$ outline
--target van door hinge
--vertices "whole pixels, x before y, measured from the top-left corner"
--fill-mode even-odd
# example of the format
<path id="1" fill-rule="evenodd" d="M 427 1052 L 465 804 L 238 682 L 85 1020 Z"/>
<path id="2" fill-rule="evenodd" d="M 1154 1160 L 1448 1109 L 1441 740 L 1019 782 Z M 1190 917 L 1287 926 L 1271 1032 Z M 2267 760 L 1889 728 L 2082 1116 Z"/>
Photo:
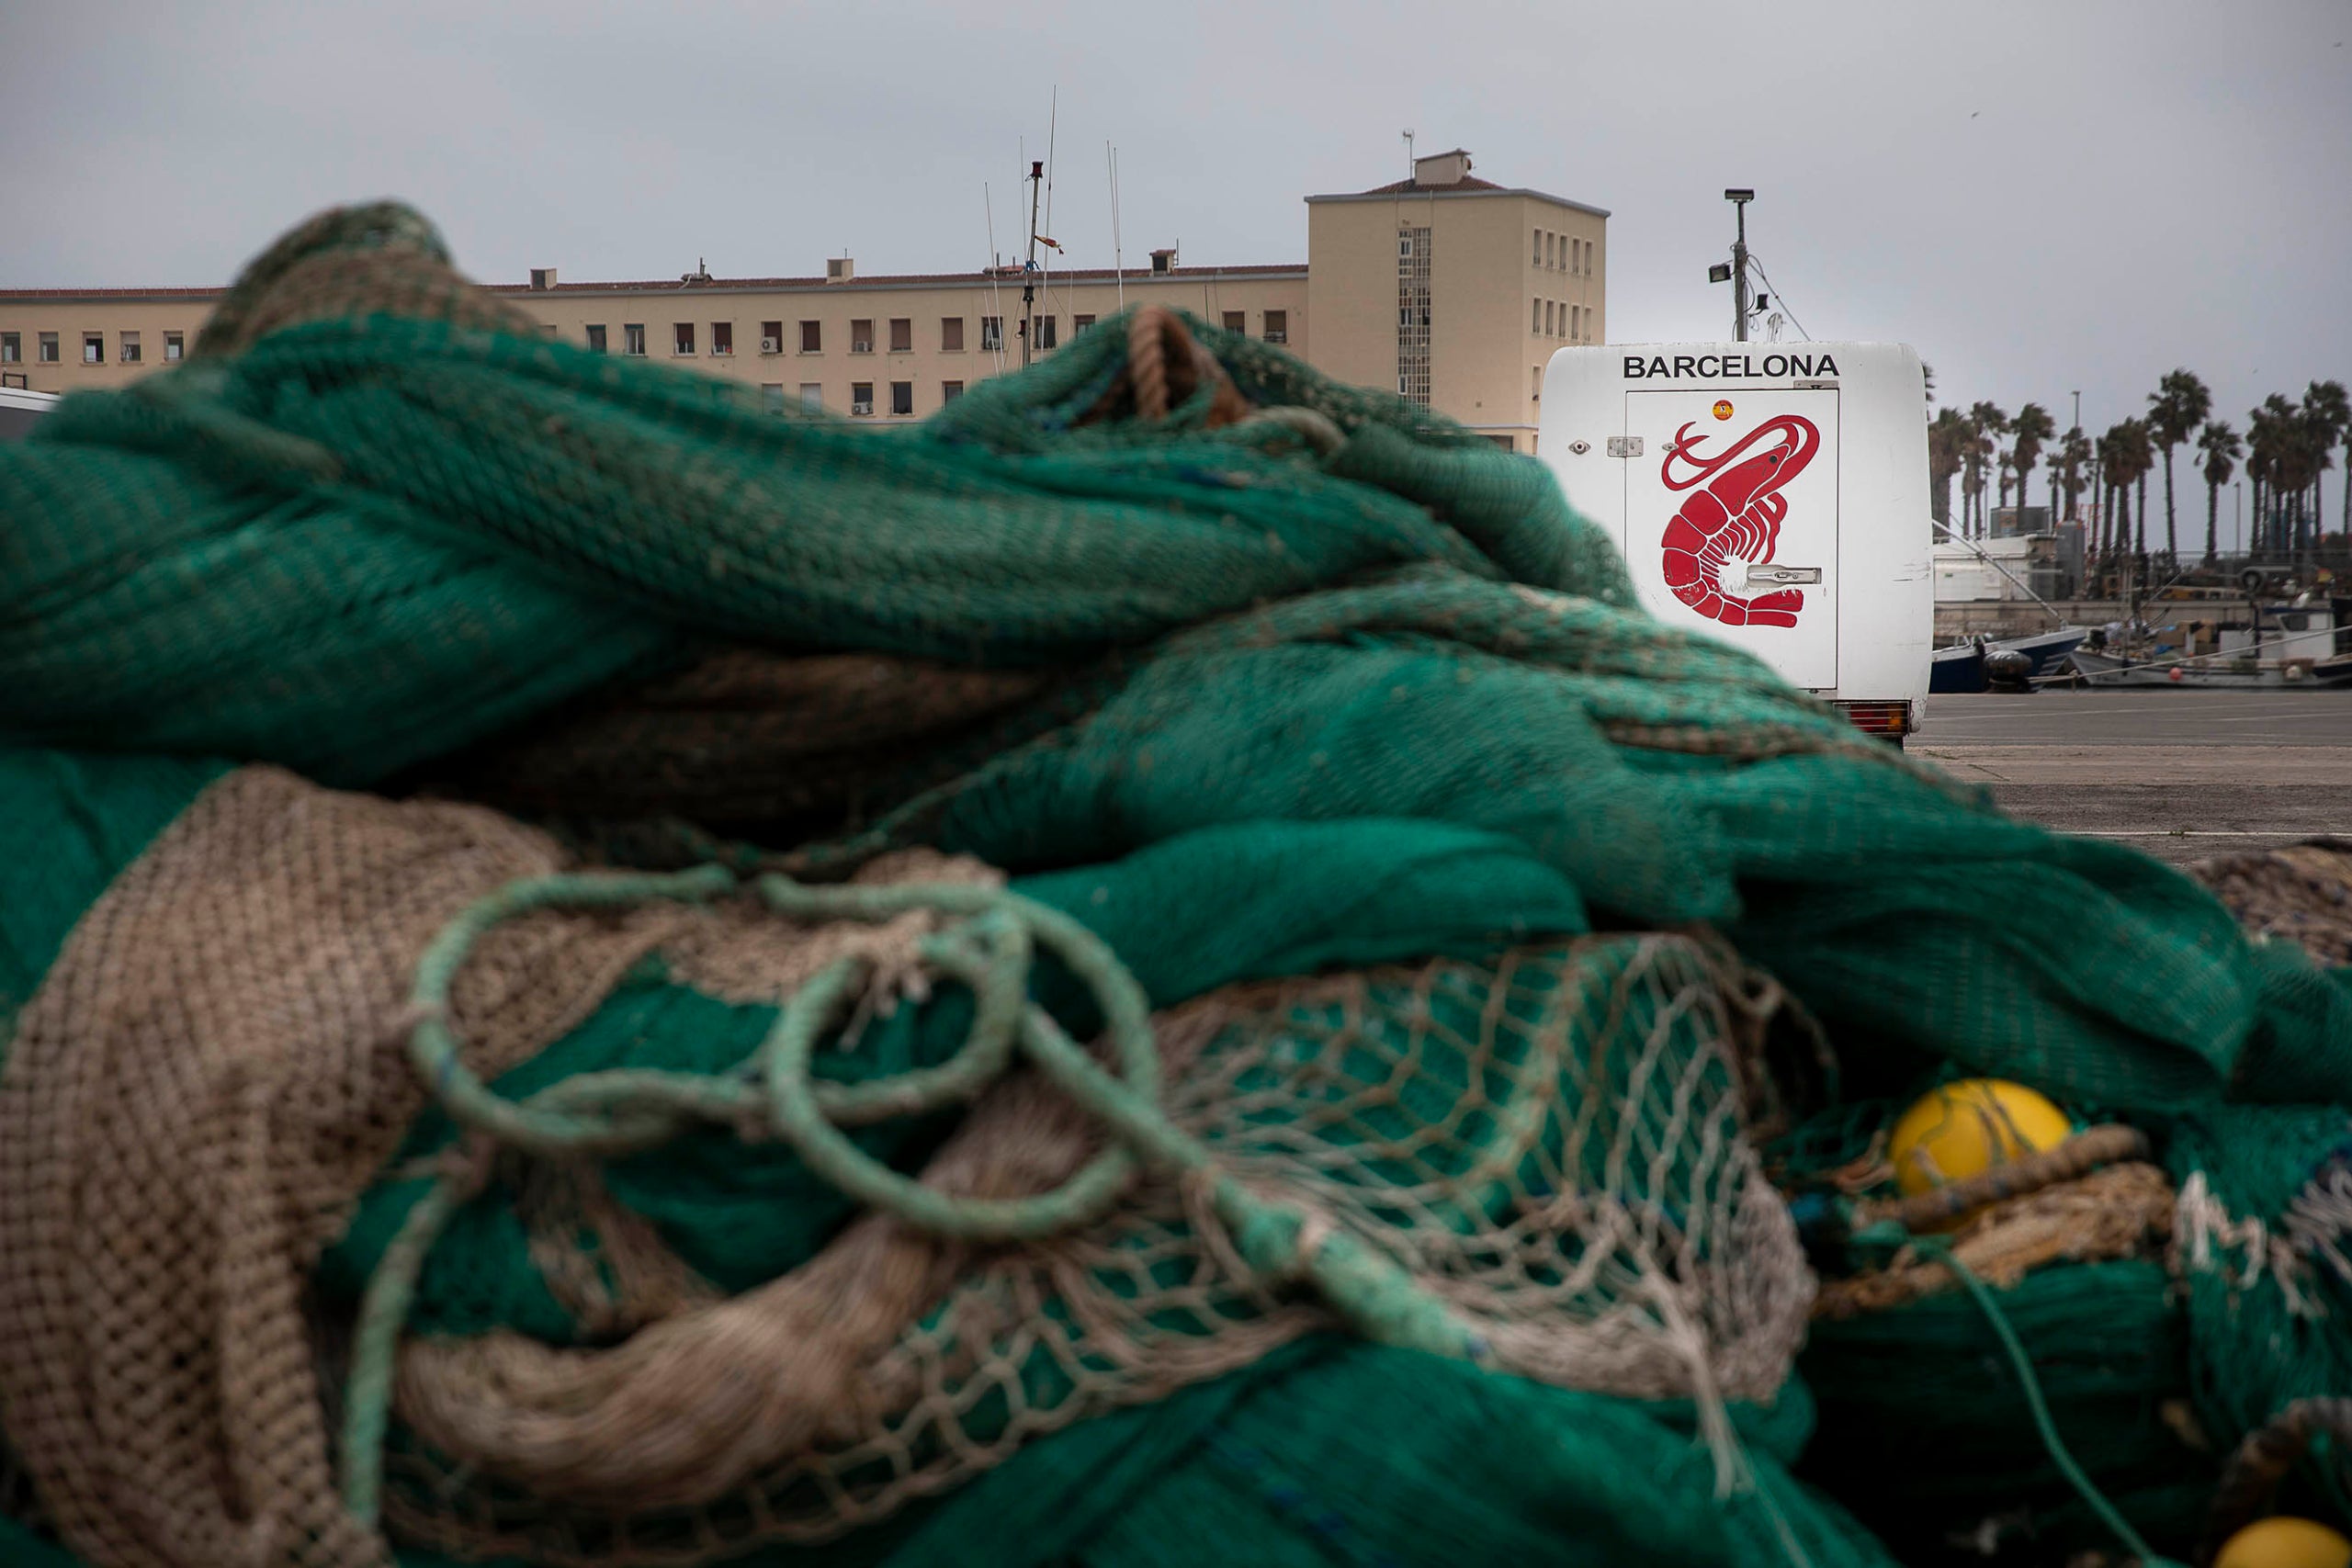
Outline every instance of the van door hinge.
<path id="1" fill-rule="evenodd" d="M 1611 436 L 1607 439 L 1607 454 L 1613 457 L 1635 457 L 1644 455 L 1644 438 L 1638 435 L 1629 436 Z"/>

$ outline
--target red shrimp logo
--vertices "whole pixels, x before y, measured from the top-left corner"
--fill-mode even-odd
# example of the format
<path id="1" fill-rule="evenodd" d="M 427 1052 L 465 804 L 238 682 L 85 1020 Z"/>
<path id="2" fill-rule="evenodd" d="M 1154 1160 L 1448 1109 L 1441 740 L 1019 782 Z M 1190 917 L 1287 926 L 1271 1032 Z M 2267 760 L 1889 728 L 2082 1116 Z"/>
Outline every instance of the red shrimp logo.
<path id="1" fill-rule="evenodd" d="M 1772 561 L 1788 503 L 1780 491 L 1804 470 L 1820 447 L 1817 428 L 1805 418 L 1783 414 L 1767 421 L 1713 457 L 1696 450 L 1710 436 L 1686 423 L 1668 447 L 1660 476 L 1669 491 L 1680 491 L 1705 485 L 1688 497 L 1663 535 L 1665 583 L 1675 597 L 1701 615 L 1729 625 L 1795 626 L 1804 602 L 1803 590 L 1785 588 L 1750 599 L 1723 590 L 1722 569 L 1733 558 L 1755 567 Z"/>

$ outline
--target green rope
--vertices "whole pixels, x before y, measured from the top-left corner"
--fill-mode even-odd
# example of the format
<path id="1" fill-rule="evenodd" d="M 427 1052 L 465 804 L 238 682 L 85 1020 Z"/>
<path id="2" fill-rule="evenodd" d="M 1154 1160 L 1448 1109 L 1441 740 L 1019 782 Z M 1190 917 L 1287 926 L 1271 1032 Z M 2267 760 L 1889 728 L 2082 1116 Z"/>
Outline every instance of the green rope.
<path id="1" fill-rule="evenodd" d="M 1956 1254 L 1949 1241 L 1937 1235 L 1908 1235 L 1909 1245 L 1949 1268 L 1975 1302 L 2004 1348 L 2021 1386 L 2045 1450 L 2073 1489 L 2130 1553 L 2148 1568 L 2186 1568 L 2173 1560 L 2157 1555 L 2082 1469 L 2065 1445 L 2048 1407 L 2030 1358 L 1994 1295 Z"/>
<path id="2" fill-rule="evenodd" d="M 752 1055 L 731 1072 L 713 1075 L 628 1069 L 578 1075 L 518 1102 L 498 1094 L 465 1066 L 452 1021 L 452 987 L 477 942 L 497 925 L 541 909 L 612 909 L 662 899 L 702 903 L 741 888 L 733 870 L 708 865 L 678 874 L 578 874 L 512 882 L 463 911 L 435 936 L 419 961 L 407 1011 L 411 1063 L 469 1141 L 411 1212 L 368 1280 L 356 1325 L 344 1430 L 344 1495 L 352 1514 L 372 1529 L 379 1516 L 398 1341 L 427 1257 L 449 1221 L 486 1183 L 492 1154 L 503 1145 L 534 1155 L 616 1156 L 660 1145 L 698 1121 L 740 1126 L 762 1113 L 813 1172 L 850 1196 L 924 1233 L 970 1241 L 1033 1240 L 1085 1224 L 1108 1211 L 1141 1165 L 1201 1180 L 1246 1264 L 1262 1278 L 1306 1282 L 1343 1322 L 1372 1341 L 1486 1364 L 1491 1352 L 1482 1335 L 1392 1259 L 1313 1213 L 1252 1194 L 1220 1169 L 1210 1147 L 1170 1122 L 1160 1107 L 1161 1070 L 1146 993 L 1112 950 L 1080 921 L 1002 888 L 961 885 L 812 887 L 768 874 L 752 884 L 768 908 L 796 920 L 882 920 L 919 909 L 961 919 L 964 923 L 922 943 L 924 960 L 973 990 L 977 1006 L 965 1040 L 944 1064 L 854 1086 L 817 1081 L 811 1072 L 818 1045 L 854 1000 L 863 964 L 839 960 L 796 990 Z M 959 1196 L 928 1187 L 865 1153 L 840 1130 L 971 1100 L 1014 1064 L 1023 1057 L 1107 1128 L 1113 1141 L 1057 1190 L 1008 1200 Z M 1027 998 L 1036 948 L 1050 950 L 1097 998 L 1115 1073 L 1107 1071 Z"/>

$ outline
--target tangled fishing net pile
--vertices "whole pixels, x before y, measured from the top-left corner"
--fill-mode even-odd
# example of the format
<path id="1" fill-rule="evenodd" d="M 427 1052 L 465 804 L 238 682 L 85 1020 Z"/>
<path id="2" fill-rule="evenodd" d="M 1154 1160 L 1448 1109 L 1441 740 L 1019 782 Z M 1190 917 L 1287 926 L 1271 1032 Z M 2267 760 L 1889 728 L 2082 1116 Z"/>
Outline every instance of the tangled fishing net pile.
<path id="1" fill-rule="evenodd" d="M 254 262 L 182 367 L 58 408 L 0 474 L 0 1551 L 11 1562 L 121 1565 L 1023 1563 L 1876 1562 L 2127 1551 L 2188 1558 L 2231 1509 L 2343 1510 L 2347 1473 L 2334 1395 L 2352 1387 L 2352 1003 L 2311 864 L 2216 868 L 2230 903 L 2136 853 L 2018 824 L 1736 653 L 1644 615 L 1607 541 L 1566 509 L 1544 471 L 1396 399 L 1333 385 L 1275 350 L 1153 309 L 1121 316 L 905 432 L 763 407 L 737 388 L 561 345 L 462 277 L 413 213 L 376 207 L 323 214 Z M 1886 1110 L 1962 1073 L 2038 1088 L 2091 1129 L 2009 1185 L 1930 1213 L 1886 1196 Z"/>

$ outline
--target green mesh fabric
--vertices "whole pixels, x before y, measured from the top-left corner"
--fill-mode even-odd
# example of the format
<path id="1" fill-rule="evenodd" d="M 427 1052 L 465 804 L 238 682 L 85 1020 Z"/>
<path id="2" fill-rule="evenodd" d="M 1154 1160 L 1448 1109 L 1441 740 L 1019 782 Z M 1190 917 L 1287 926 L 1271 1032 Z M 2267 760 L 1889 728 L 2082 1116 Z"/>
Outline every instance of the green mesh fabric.
<path id="1" fill-rule="evenodd" d="M 2246 940 L 2211 896 L 2153 860 L 2014 822 L 1734 652 L 1642 615 L 1607 540 L 1568 510 L 1544 471 L 1397 399 L 1337 386 L 1261 343 L 1193 327 L 1246 402 L 1315 418 L 1218 423 L 1205 389 L 1151 422 L 1121 412 L 1129 339 L 1117 319 L 912 429 L 883 432 L 760 402 L 719 383 L 502 330 L 500 310 L 438 278 L 369 292 L 381 254 L 439 252 L 421 221 L 381 211 L 308 225 L 239 284 L 195 359 L 117 393 L 74 395 L 0 462 L 0 848 L 27 871 L 0 903 L 0 1037 L 90 900 L 225 763 L 272 761 L 336 787 L 377 788 L 726 647 L 785 656 L 849 650 L 1069 676 L 1070 684 L 981 734 L 944 784 L 936 759 L 786 850 L 819 875 L 899 844 L 971 853 L 1098 933 L 1161 1008 L 1234 982 L 1442 956 L 1483 958 L 1531 937 L 1712 922 L 1825 1024 L 1858 1095 L 1960 1069 L 2021 1079 L 2082 1107 L 2182 1118 L 2175 1173 L 2201 1172 L 2225 1213 L 2275 1228 L 2341 1133 L 2352 1032 L 2342 977 Z M 1034 1445 L 953 1497 L 824 1548 L 763 1548 L 759 1562 L 1880 1562 L 1877 1544 L 1785 1472 L 1804 1445 L 1802 1385 L 1741 1417 L 1756 1484 L 1720 1503 L 1689 1419 L 1401 1352 L 1317 1340 L 1153 1405 L 1106 1415 Z M 2085 1462 L 2167 1541 L 2196 1479 L 2149 1416 L 2180 1388 L 2233 1433 L 2343 1373 L 2340 1336 L 2210 1269 L 2177 1307 L 2151 1263 L 2060 1268 L 2005 1294 Z M 1804 1469 L 1906 1545 L 1979 1522 L 1989 1493 L 2065 1540 L 2078 1523 L 1988 1364 L 1982 1321 L 1955 1295 L 1821 1331 L 1806 1361 L 1825 1417 Z M 808 1260 L 854 1208 L 785 1150 L 699 1133 L 609 1168 L 608 1189 L 713 1284 L 742 1290 Z M 616 1066 L 720 1072 L 743 1058 L 775 1014 L 695 990 L 652 962 L 499 1088 L 513 1094 Z M 515 1214 L 487 1201 L 466 1209 L 426 1266 L 415 1322 L 445 1334 L 506 1326 L 556 1344 L 582 1337 L 533 1264 Z M 323 1300 L 351 1305 L 422 1190 L 401 1168 L 452 1136 L 428 1114 L 319 1272 Z M 961 1038 L 970 1003 L 952 988 L 819 1060 L 837 1082 L 936 1062 Z M 862 1129 L 866 1152 L 913 1169 L 954 1121 L 934 1115 Z M 1032 993 L 1075 1034 L 1099 1023 L 1074 978 L 1041 964 Z M 302 276 L 323 291 L 306 308 L 270 293 Z M 2286 1343 L 2289 1371 L 2246 1371 Z M 1871 1418 L 1913 1436 L 1873 1446 Z"/>
<path id="2" fill-rule="evenodd" d="M 221 763 L 167 756 L 84 754 L 0 746 L 0 865 L 9 868 L 5 897 L 0 897 L 0 1063 L 5 1063 L 9 1023 L 46 975 L 75 920 L 124 866 L 225 767 Z"/>
<path id="3" fill-rule="evenodd" d="M 1981 1312 L 1965 1294 L 1950 1292 L 1872 1314 L 1815 1323 L 1799 1369 L 1820 1404 L 1820 1427 L 1799 1472 L 1834 1490 L 1906 1562 L 1981 1559 L 1987 1545 L 2049 1559 L 2112 1544 L 2048 1459 L 2007 1359 Z M 2193 1450 L 2184 1436 L 2188 1397 L 2188 1324 L 2165 1268 L 2150 1260 L 2049 1267 L 1999 1294 L 2002 1306 L 2030 1355 L 2054 1418 L 2075 1458 L 2158 1550 L 2186 1560 L 2194 1549 L 2218 1469 L 2214 1456 Z"/>
<path id="4" fill-rule="evenodd" d="M 2176 1135 L 2168 1161 L 2184 1194 L 2174 1244 L 2181 1267 L 2191 1335 L 2190 1370 L 2199 1415 L 2217 1439 L 2233 1445 L 2298 1399 L 2352 1390 L 2352 1338 L 2345 1327 L 2352 1304 L 2352 1112 L 2342 1094 L 2333 1106 L 2220 1105 L 2191 1117 Z M 2315 1454 L 2304 1473 L 2339 1517 L 2352 1511 L 2352 1452 Z"/>

